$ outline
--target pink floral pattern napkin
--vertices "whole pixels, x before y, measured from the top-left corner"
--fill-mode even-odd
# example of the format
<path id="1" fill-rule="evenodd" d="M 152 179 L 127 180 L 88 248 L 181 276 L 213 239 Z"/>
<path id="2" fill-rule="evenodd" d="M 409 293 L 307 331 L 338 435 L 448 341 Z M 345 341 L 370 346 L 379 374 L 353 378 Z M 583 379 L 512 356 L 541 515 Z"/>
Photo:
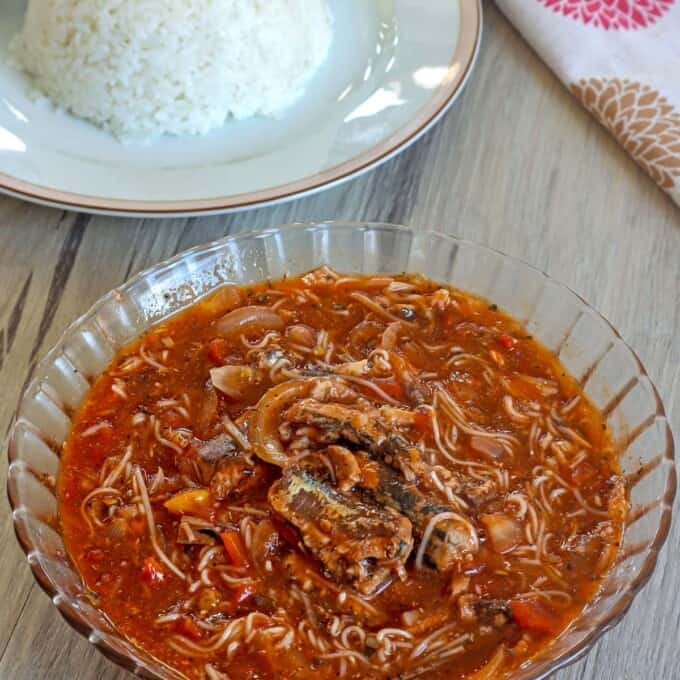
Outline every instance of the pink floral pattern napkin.
<path id="1" fill-rule="evenodd" d="M 499 7 L 543 59 L 578 99 L 618 140 L 625 149 L 654 180 L 680 205 L 680 0 L 496 0 Z"/>

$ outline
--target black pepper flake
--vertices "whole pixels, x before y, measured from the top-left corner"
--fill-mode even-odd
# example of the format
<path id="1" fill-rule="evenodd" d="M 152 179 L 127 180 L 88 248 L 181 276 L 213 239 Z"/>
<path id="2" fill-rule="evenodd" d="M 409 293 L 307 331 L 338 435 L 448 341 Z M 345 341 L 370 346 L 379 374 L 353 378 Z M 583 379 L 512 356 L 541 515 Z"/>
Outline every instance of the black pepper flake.
<path id="1" fill-rule="evenodd" d="M 493 312 L 494 312 L 498 311 L 498 307 L 496 303 L 489 305 L 488 309 Z"/>

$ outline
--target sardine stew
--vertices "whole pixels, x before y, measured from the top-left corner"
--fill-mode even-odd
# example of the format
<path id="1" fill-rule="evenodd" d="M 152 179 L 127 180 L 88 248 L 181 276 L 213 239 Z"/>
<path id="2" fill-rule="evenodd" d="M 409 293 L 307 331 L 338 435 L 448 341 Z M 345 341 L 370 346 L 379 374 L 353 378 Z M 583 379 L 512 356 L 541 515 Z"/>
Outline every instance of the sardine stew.
<path id="1" fill-rule="evenodd" d="M 97 605 L 130 641 L 189 678 L 215 680 L 245 678 L 318 680 L 362 678 L 500 679 L 551 643 L 593 597 L 617 555 L 628 501 L 612 444 L 602 418 L 554 356 L 532 339 L 523 327 L 488 301 L 414 275 L 345 276 L 323 267 L 307 274 L 243 287 L 226 286 L 126 346 L 97 381 L 77 414 L 64 450 L 59 485 L 60 521 L 69 553 Z"/>

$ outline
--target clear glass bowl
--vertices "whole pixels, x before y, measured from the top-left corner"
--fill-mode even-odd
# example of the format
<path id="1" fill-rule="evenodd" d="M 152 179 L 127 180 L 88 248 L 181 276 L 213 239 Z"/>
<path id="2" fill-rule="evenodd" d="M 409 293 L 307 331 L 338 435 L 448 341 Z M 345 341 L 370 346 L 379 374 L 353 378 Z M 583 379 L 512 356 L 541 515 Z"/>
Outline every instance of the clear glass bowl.
<path id="1" fill-rule="evenodd" d="M 651 574 L 668 531 L 676 485 L 672 437 L 659 396 L 636 356 L 604 318 L 567 288 L 525 264 L 486 247 L 435 232 L 418 232 L 391 224 L 328 224 L 290 225 L 258 233 L 233 236 L 191 250 L 153 268 L 106 295 L 70 327 L 37 368 L 35 377 L 22 396 L 8 440 L 9 460 L 8 490 L 16 533 L 36 579 L 68 622 L 115 662 L 146 678 L 182 677 L 121 637 L 103 614 L 94 607 L 68 557 L 60 535 L 53 480 L 59 472 L 61 446 L 69 432 L 72 416 L 91 384 L 121 347 L 172 313 L 182 309 L 224 282 L 242 283 L 308 270 L 325 263 L 342 272 L 421 272 L 431 278 L 482 295 L 525 322 L 530 332 L 558 355 L 565 366 L 580 381 L 587 395 L 603 412 L 618 444 L 621 465 L 629 483 L 631 507 L 619 560 L 604 583 L 600 594 L 552 646 L 513 673 L 513 680 L 541 679 L 584 654 L 597 638 L 619 621 Z"/>

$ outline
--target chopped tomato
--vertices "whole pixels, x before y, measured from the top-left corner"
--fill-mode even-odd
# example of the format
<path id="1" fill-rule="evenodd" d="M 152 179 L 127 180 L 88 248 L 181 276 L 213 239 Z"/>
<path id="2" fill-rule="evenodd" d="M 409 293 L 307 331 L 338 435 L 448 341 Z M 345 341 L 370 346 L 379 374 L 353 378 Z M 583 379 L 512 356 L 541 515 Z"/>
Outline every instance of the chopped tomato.
<path id="1" fill-rule="evenodd" d="M 498 341 L 505 350 L 509 350 L 517 343 L 517 339 L 507 334 L 503 334 L 498 337 Z"/>
<path id="2" fill-rule="evenodd" d="M 233 601 L 236 606 L 245 602 L 253 596 L 256 592 L 254 586 L 251 584 L 245 584 L 238 587 L 234 592 L 233 597 Z"/>
<path id="3" fill-rule="evenodd" d="M 401 384 L 395 381 L 391 381 L 393 382 L 377 383 L 377 386 L 390 396 L 395 399 L 402 401 L 404 400 L 405 394 L 404 390 Z"/>
<path id="4" fill-rule="evenodd" d="M 227 341 L 223 338 L 215 338 L 209 342 L 208 353 L 209 358 L 216 364 L 223 364 L 227 351 Z"/>
<path id="5" fill-rule="evenodd" d="M 429 414 L 430 413 L 416 412 L 414 418 L 414 422 L 413 426 L 416 430 L 422 434 L 425 434 L 429 432 L 431 428 L 431 418 Z"/>
<path id="6" fill-rule="evenodd" d="M 188 617 L 182 617 L 176 621 L 176 628 L 178 632 L 194 639 L 199 639 L 201 636 L 201 630 L 194 620 Z"/>
<path id="7" fill-rule="evenodd" d="M 534 600 L 513 600 L 509 603 L 513 618 L 518 625 L 522 628 L 547 633 L 552 633 L 556 632 L 560 624 L 559 618 L 545 605 L 542 602 Z"/>
<path id="8" fill-rule="evenodd" d="M 233 565 L 238 566 L 245 566 L 249 564 L 246 548 L 245 547 L 238 531 L 230 530 L 226 530 L 220 534 L 222 540 L 226 551 Z"/>
<path id="9" fill-rule="evenodd" d="M 147 583 L 152 585 L 163 582 L 165 578 L 165 573 L 159 562 L 153 557 L 147 557 L 144 561 L 142 571 L 143 580 Z"/>

